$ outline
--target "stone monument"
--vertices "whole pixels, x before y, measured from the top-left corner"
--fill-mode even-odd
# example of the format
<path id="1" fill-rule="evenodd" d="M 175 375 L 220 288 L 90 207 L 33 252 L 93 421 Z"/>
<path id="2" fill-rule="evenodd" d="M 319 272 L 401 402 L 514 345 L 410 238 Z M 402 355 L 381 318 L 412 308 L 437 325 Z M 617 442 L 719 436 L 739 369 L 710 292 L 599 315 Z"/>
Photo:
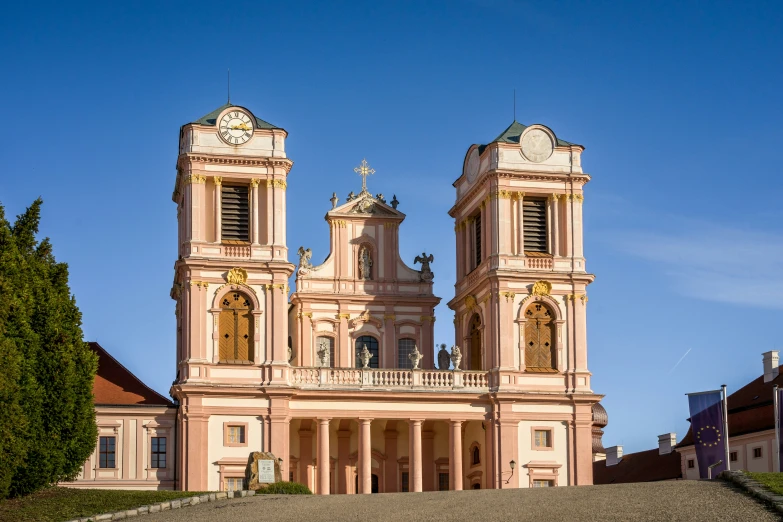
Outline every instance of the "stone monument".
<path id="1" fill-rule="evenodd" d="M 248 489 L 256 491 L 264 488 L 269 484 L 282 481 L 282 476 L 280 463 L 276 457 L 270 452 L 253 452 L 249 458 L 246 474 L 248 478 Z"/>

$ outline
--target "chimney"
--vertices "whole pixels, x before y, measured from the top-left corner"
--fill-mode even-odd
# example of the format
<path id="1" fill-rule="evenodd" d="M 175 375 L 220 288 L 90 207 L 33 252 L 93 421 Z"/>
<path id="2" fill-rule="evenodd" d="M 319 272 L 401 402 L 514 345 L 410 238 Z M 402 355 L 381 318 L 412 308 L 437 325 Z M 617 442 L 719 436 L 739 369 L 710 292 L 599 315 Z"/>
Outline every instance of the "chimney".
<path id="1" fill-rule="evenodd" d="M 618 464 L 622 459 L 623 452 L 623 448 L 620 444 L 606 449 L 606 466 L 612 466 Z"/>
<path id="2" fill-rule="evenodd" d="M 676 445 L 676 433 L 667 433 L 658 436 L 659 451 L 659 455 L 666 455 L 671 453 Z"/>
<path id="3" fill-rule="evenodd" d="M 764 381 L 766 383 L 775 379 L 779 373 L 779 353 L 776 349 L 768 352 L 763 353 Z"/>

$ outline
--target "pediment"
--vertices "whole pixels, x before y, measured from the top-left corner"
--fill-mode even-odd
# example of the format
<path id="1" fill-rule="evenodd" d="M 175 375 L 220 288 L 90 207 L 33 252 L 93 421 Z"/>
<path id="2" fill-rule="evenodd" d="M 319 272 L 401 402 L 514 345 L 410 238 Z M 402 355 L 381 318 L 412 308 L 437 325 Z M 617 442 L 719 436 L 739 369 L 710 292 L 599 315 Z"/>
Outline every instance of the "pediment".
<path id="1" fill-rule="evenodd" d="M 387 204 L 382 200 L 367 193 L 356 196 L 342 205 L 335 208 L 328 213 L 328 215 L 343 215 L 356 216 L 379 217 L 394 217 L 402 219 L 406 216 Z"/>

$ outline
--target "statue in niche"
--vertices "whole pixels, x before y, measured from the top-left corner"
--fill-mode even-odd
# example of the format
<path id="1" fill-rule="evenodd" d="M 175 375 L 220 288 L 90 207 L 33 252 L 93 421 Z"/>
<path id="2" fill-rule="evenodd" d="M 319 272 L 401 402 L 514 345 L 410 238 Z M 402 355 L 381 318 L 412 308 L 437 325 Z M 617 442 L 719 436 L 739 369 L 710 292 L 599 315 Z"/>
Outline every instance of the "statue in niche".
<path id="1" fill-rule="evenodd" d="M 368 280 L 372 279 L 372 269 L 373 263 L 371 255 L 370 248 L 365 245 L 362 245 L 359 251 L 359 261 L 358 265 L 359 271 L 359 279 Z"/>
<path id="2" fill-rule="evenodd" d="M 420 272 L 420 281 L 428 283 L 433 281 L 434 275 L 430 269 L 430 263 L 434 261 L 434 257 L 431 253 L 428 257 L 426 252 L 422 252 L 422 256 L 416 256 L 414 263 L 415 264 L 420 262 L 422 266 Z"/>
<path id="3" fill-rule="evenodd" d="M 318 356 L 322 367 L 330 367 L 330 357 L 329 342 L 325 339 L 322 338 L 319 342 L 319 347 L 317 351 Z"/>
<path id="4" fill-rule="evenodd" d="M 455 344 L 452 348 L 452 352 L 450 358 L 454 366 L 454 370 L 457 371 L 459 370 L 459 365 L 461 361 L 462 357 L 460 348 Z"/>
<path id="5" fill-rule="evenodd" d="M 451 362 L 450 355 L 446 349 L 447 344 L 441 344 L 440 349 L 437 356 L 438 358 L 438 366 L 440 370 L 448 370 L 450 366 Z"/>

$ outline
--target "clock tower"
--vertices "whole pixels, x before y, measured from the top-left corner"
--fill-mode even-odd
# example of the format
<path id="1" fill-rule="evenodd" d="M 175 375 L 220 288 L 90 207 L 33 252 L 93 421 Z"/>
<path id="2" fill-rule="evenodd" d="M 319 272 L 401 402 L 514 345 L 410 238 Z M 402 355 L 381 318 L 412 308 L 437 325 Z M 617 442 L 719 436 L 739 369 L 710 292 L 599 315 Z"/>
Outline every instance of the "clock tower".
<path id="1" fill-rule="evenodd" d="M 286 456 L 289 433 L 275 433 L 274 405 L 265 392 L 288 383 L 288 366 L 287 282 L 295 267 L 289 262 L 286 240 L 286 186 L 292 163 L 284 151 L 287 132 L 255 116 L 249 109 L 227 104 L 180 128 L 176 181 L 172 198 L 177 205 L 178 227 L 178 253 L 171 296 L 176 302 L 177 338 L 177 371 L 171 394 L 179 403 L 177 457 L 179 488 L 187 490 L 215 490 L 209 470 L 214 462 L 245 455 L 247 449 L 233 446 L 251 445 Z M 236 412 L 226 405 L 264 394 L 265 407 L 256 411 L 246 407 Z M 219 455 L 211 455 L 217 438 L 224 439 L 224 429 L 229 429 L 231 441 Z"/>

